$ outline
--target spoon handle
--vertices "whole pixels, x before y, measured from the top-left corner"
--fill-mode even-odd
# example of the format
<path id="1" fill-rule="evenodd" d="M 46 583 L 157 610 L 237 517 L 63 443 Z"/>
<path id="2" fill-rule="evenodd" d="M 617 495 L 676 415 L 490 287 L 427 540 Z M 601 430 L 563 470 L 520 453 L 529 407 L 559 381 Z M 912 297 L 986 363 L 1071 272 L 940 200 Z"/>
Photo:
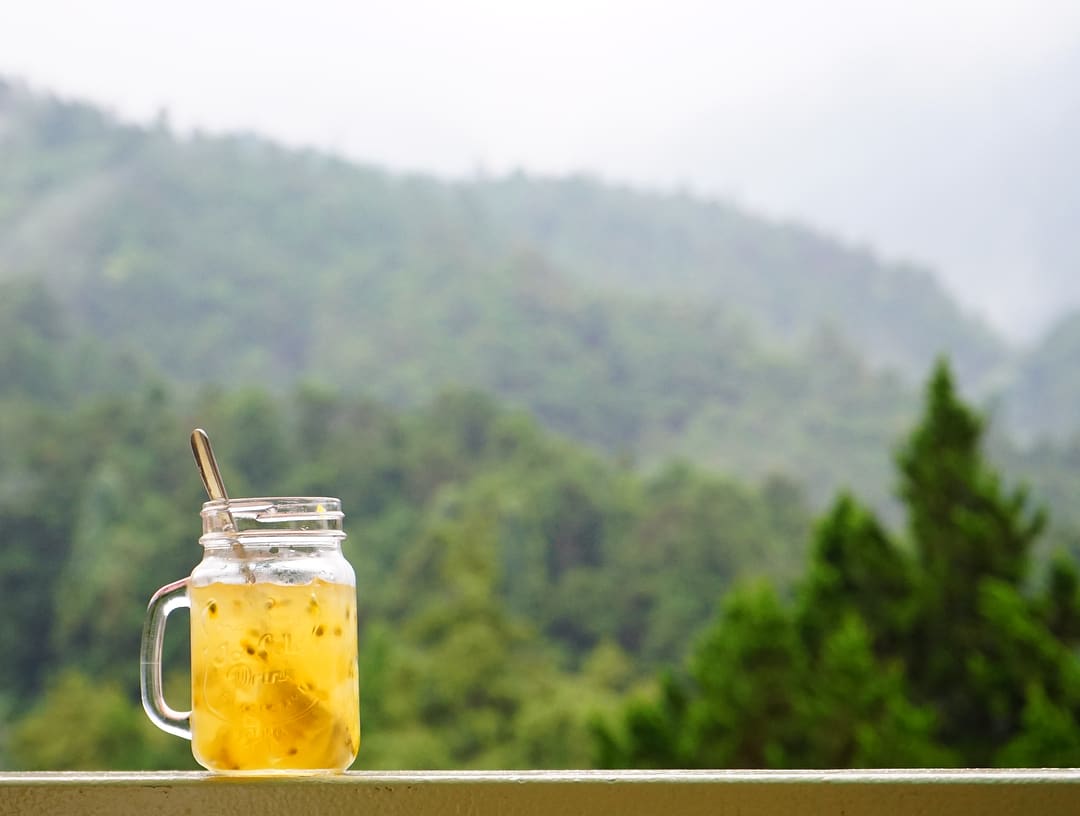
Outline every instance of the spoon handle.
<path id="1" fill-rule="evenodd" d="M 228 506 L 228 496 L 207 434 L 202 428 L 195 428 L 191 435 L 191 446 L 206 492 L 212 501 L 221 500 L 226 501 L 225 514 L 229 522 L 224 529 L 230 532 L 236 532 L 237 530 L 232 514 Z M 254 582 L 254 575 L 243 546 L 238 538 L 233 538 L 233 551 L 242 562 L 242 570 L 249 582 Z"/>
<path id="2" fill-rule="evenodd" d="M 227 500 L 228 496 L 218 467 L 208 435 L 202 428 L 195 428 L 191 435 L 191 446 L 203 482 L 207 493 L 211 500 Z"/>

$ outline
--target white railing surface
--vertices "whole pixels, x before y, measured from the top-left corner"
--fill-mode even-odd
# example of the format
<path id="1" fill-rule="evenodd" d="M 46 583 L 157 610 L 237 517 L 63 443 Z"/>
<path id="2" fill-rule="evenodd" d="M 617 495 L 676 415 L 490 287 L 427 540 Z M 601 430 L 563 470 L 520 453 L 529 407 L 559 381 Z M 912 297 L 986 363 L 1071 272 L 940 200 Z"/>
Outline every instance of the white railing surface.
<path id="1" fill-rule="evenodd" d="M 924 816 L 928 814 L 998 816 L 1080 814 L 1080 770 L 1039 770 L 729 771 L 354 772 L 324 777 L 225 777 L 196 772 L 110 773 L 0 773 L 0 814 L 107 814 L 111 816 L 193 814 L 292 816 L 349 814 L 411 816 L 506 814 L 510 816 L 573 816 L 577 814 L 617 814 L 621 816 L 790 816 L 794 814 L 831 814 L 835 816 Z"/>

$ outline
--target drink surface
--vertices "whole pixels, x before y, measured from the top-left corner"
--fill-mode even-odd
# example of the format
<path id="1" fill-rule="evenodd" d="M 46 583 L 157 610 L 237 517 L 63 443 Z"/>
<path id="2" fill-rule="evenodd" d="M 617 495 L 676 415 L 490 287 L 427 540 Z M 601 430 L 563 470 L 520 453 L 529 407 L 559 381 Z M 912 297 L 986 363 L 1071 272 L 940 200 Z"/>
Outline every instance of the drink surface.
<path id="1" fill-rule="evenodd" d="M 360 743 L 355 605 L 355 587 L 317 580 L 303 585 L 214 583 L 190 588 L 192 623 L 192 729 L 194 757 L 206 768 L 217 771 L 345 770 L 354 760 Z"/>

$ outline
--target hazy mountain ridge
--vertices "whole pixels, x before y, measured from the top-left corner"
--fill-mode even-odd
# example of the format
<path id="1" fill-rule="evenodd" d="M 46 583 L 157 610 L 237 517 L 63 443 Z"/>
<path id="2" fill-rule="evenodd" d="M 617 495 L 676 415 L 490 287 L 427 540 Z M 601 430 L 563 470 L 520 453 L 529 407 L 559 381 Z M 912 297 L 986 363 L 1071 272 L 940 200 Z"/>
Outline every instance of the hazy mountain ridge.
<path id="1" fill-rule="evenodd" d="M 897 368 L 916 381 L 936 355 L 947 351 L 966 380 L 977 387 L 995 375 L 1009 356 L 1006 344 L 990 327 L 958 306 L 928 270 L 908 264 L 884 264 L 867 250 L 852 248 L 803 226 L 766 220 L 720 202 L 697 199 L 683 194 L 660 194 L 599 184 L 586 178 L 547 180 L 516 176 L 473 187 L 504 232 L 534 242 L 574 275 L 591 286 L 705 299 L 738 307 L 762 325 L 770 335 L 789 343 L 802 342 L 819 327 L 834 327 L 852 340 L 871 363 Z"/>
<path id="2" fill-rule="evenodd" d="M 312 152 L 287 150 L 253 136 L 178 138 L 167 129 L 124 126 L 94 107 L 54 101 L 12 85 L 0 86 L 0 143 L 8 160 L 0 168 L 0 275 L 45 279 L 76 332 L 184 383 L 293 385 L 298 379 L 326 381 L 400 405 L 414 405 L 452 384 L 481 388 L 532 411 L 550 427 L 588 443 L 650 462 L 679 454 L 746 477 L 787 470 L 801 477 L 819 501 L 841 485 L 857 484 L 879 504 L 890 497 L 888 452 L 915 407 L 911 388 L 877 368 L 889 360 L 914 373 L 947 350 L 971 381 L 998 371 L 1008 351 L 998 337 L 963 314 L 926 272 L 885 265 L 798 227 L 769 224 L 721 204 L 629 191 L 581 179 L 551 181 L 516 178 L 450 184 L 419 176 L 398 176 Z"/>
<path id="3" fill-rule="evenodd" d="M 966 380 L 977 384 L 1001 365 L 1007 354 L 1005 344 L 989 328 L 957 307 L 927 270 L 902 264 L 882 264 L 866 250 L 853 249 L 798 225 L 770 222 L 719 202 L 606 185 L 586 178 L 536 179 L 520 176 L 450 185 L 419 177 L 394 176 L 320 155 L 284 150 L 256 138 L 217 139 L 186 139 L 172 161 L 220 151 L 223 143 L 234 144 L 229 160 L 241 164 L 273 163 L 282 196 L 300 198 L 305 209 L 321 205 L 322 231 L 340 228 L 357 244 L 376 234 L 424 239 L 423 230 L 437 230 L 467 244 L 516 250 L 532 246 L 565 273 L 599 291 L 614 290 L 697 299 L 704 297 L 741 312 L 762 326 L 767 337 L 800 342 L 821 326 L 832 326 L 851 339 L 874 364 L 894 365 L 917 379 L 937 354 L 947 351 Z M 134 188 L 155 183 L 154 151 L 171 141 L 170 134 L 117 125 L 95 108 L 44 100 L 8 85 L 9 130 L 23 129 L 33 120 L 29 147 L 50 149 L 56 167 L 50 178 L 33 180 L 43 191 L 58 178 L 65 178 L 61 209 L 75 207 L 81 195 L 90 208 L 105 182 L 99 175 L 129 172 Z M 289 229 L 288 211 L 268 223 L 265 206 L 260 212 L 267 241 L 278 228 Z M 235 189 L 213 189 L 220 201 L 243 199 L 243 191 Z M 195 165 L 185 183 L 203 182 Z M 335 202 L 325 187 L 336 186 L 342 195 Z M 313 261 L 320 261 L 318 244 L 309 247 Z M 99 143 L 96 151 L 85 149 L 88 139 Z M 347 177 L 349 190 L 341 190 L 341 176 Z"/>
<path id="4" fill-rule="evenodd" d="M 1080 430 L 1080 414 L 1077 410 L 1080 400 L 1080 310 L 1074 310 L 1054 323 L 1046 335 L 1020 358 L 1013 377 L 1001 397 L 1004 419 L 1011 428 L 1018 432 L 1028 441 L 1044 435 L 1056 440 L 1064 440 L 1077 435 Z"/>

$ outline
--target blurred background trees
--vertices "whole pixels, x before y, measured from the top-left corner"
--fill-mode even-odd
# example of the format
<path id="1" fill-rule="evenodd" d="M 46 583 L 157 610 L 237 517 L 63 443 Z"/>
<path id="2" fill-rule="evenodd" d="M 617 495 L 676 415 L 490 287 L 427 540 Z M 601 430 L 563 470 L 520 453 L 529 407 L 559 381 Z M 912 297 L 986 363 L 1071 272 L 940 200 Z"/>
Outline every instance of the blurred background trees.
<path id="1" fill-rule="evenodd" d="M 928 384 L 923 418 L 897 456 L 908 535 L 893 535 L 853 497 L 842 494 L 816 527 L 806 572 L 787 603 L 767 584 L 734 589 L 678 674 L 663 678 L 658 696 L 631 701 L 612 723 L 597 723 L 598 762 L 607 767 L 820 767 L 1060 765 L 1076 754 L 1073 727 L 1080 700 L 1076 631 L 1080 610 L 1077 568 L 1061 559 L 1036 581 L 1029 580 L 1032 547 L 1046 520 L 1022 490 L 1005 490 L 1000 475 L 984 460 L 982 420 L 958 399 L 948 367 L 941 363 Z"/>
<path id="2" fill-rule="evenodd" d="M 341 496 L 360 595 L 364 767 L 785 766 L 1075 764 L 1080 744 L 1078 505 L 1080 462 L 1064 408 L 1033 412 L 1025 398 L 1067 399 L 1076 372 L 1065 347 L 1021 352 L 963 313 L 929 274 L 879 260 L 800 227 L 770 223 L 720 203 L 621 189 L 582 179 L 501 178 L 455 183 L 395 175 L 248 137 L 205 138 L 121 125 L 103 112 L 0 85 L 0 673 L 0 762 L 26 768 L 191 766 L 186 745 L 153 732 L 137 707 L 137 645 L 146 601 L 159 585 L 187 574 L 198 559 L 200 487 L 186 442 L 192 426 L 211 429 L 231 493 Z M 172 700 L 182 706 L 188 653 L 179 626 L 166 646 Z M 915 385 L 943 348 L 955 365 L 935 368 L 921 404 Z"/>

